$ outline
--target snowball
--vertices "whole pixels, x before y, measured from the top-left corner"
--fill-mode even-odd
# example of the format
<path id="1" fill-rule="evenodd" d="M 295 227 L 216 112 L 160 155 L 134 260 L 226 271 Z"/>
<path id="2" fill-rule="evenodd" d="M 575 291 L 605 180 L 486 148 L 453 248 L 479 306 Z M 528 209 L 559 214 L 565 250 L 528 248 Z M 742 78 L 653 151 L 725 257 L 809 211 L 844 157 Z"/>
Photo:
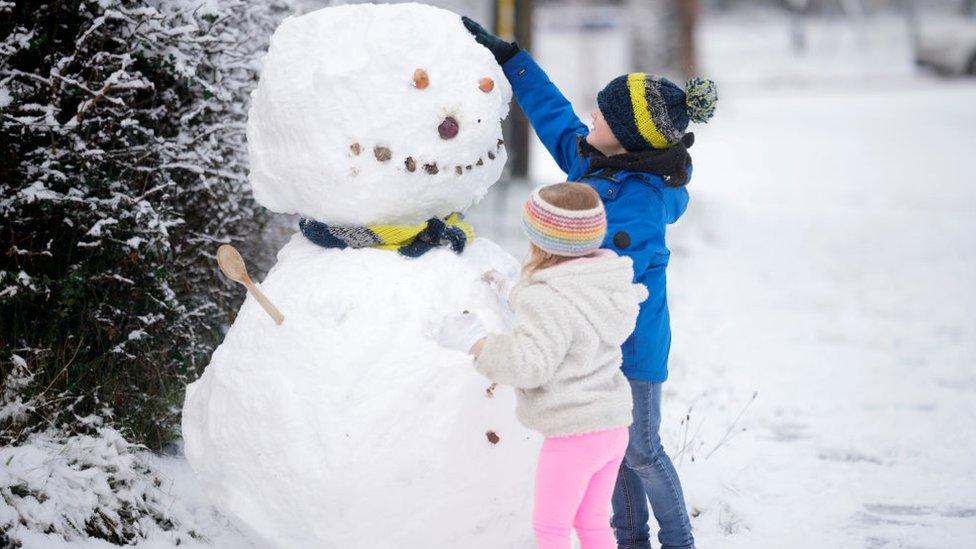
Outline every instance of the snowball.
<path id="1" fill-rule="evenodd" d="M 247 131 L 251 168 L 250 178 L 256 200 L 275 212 L 294 213 L 340 226 L 386 223 L 414 224 L 465 209 L 481 198 L 501 174 L 506 158 L 500 123 L 507 115 L 512 89 L 489 51 L 476 42 L 454 13 L 426 5 L 398 4 L 394 5 L 352 5 L 332 7 L 284 20 L 272 37 L 269 52 L 263 59 L 260 83 L 252 95 Z M 457 122 L 457 136 L 444 139 L 438 129 L 449 116 Z M 496 84 L 487 93 L 479 87 L 486 77 Z M 426 77 L 415 80 L 419 69 Z"/>

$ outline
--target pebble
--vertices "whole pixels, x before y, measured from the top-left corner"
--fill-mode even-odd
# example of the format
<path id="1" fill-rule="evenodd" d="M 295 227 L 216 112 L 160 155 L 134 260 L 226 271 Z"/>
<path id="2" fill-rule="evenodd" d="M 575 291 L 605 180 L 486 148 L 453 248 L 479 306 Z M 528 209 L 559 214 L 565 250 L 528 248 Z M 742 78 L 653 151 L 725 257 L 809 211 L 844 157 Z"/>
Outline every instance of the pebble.
<path id="1" fill-rule="evenodd" d="M 374 149 L 374 154 L 377 160 L 382 162 L 390 160 L 392 156 L 390 149 L 386 147 L 380 146 L 376 146 Z"/>
<path id="2" fill-rule="evenodd" d="M 413 77 L 414 87 L 418 89 L 426 89 L 429 85 L 429 77 L 427 71 L 419 68 L 415 70 Z"/>

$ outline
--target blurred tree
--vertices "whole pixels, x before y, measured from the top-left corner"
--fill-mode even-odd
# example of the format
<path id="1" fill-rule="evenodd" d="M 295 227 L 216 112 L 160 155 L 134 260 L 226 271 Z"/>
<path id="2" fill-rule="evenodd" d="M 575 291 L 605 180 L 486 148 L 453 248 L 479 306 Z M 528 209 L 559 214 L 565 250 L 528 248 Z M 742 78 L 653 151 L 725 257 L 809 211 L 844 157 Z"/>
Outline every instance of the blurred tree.
<path id="1" fill-rule="evenodd" d="M 631 26 L 631 43 L 633 63 L 635 70 L 647 70 L 669 74 L 679 74 L 687 79 L 697 73 L 697 42 L 696 37 L 697 25 L 700 14 L 700 6 L 698 0 L 627 0 L 627 9 Z"/>
<path id="2" fill-rule="evenodd" d="M 674 0 L 677 5 L 680 44 L 678 54 L 679 68 L 686 79 L 697 75 L 697 44 L 696 37 L 697 25 L 700 13 L 700 6 L 698 0 Z"/>
<path id="3" fill-rule="evenodd" d="M 809 0 L 784 0 L 785 6 L 790 13 L 790 23 L 791 45 L 794 53 L 801 54 L 805 52 L 807 48 L 806 31 L 804 23 L 804 14 L 808 9 L 810 4 Z"/>

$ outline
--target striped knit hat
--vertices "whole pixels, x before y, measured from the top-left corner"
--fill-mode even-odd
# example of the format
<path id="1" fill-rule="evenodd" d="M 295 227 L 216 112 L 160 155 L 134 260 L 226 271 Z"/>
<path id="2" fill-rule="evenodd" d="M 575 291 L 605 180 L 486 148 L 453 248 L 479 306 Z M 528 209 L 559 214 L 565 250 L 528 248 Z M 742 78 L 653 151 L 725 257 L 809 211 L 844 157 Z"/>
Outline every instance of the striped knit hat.
<path id="1" fill-rule="evenodd" d="M 666 78 L 644 73 L 631 73 L 616 78 L 598 93 L 597 101 L 600 109 L 614 135 L 628 152 L 637 152 L 652 149 L 666 149 L 680 141 L 690 121 L 705 123 L 713 116 L 718 98 L 715 82 L 697 77 L 686 82 L 687 92 Z"/>
<path id="2" fill-rule="evenodd" d="M 540 193 L 545 187 L 534 190 L 524 205 L 522 219 L 522 227 L 530 241 L 544 251 L 554 255 L 576 257 L 585 256 L 600 248 L 606 232 L 607 225 L 606 216 L 602 202 L 598 202 L 596 207 L 584 210 L 571 210 L 558 207 L 545 201 Z"/>

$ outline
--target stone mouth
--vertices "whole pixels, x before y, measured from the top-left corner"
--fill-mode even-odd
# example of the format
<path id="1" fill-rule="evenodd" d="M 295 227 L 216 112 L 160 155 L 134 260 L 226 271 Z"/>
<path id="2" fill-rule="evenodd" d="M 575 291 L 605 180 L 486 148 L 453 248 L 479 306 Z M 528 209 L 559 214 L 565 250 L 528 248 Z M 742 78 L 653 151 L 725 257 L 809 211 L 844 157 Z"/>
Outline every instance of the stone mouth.
<path id="1" fill-rule="evenodd" d="M 383 164 L 392 163 L 399 164 L 400 170 L 423 175 L 436 175 L 442 172 L 448 173 L 452 171 L 458 177 L 466 172 L 473 171 L 498 158 L 498 154 L 504 145 L 504 139 L 498 139 L 495 148 L 487 150 L 485 154 L 480 156 L 473 162 L 462 163 L 434 160 L 418 155 L 397 155 L 387 146 L 378 144 L 373 146 L 372 155 L 376 162 Z M 350 157 L 359 157 L 366 154 L 363 146 L 359 142 L 355 142 L 350 145 L 349 152 Z M 350 169 L 350 175 L 354 177 L 359 174 L 359 169 L 353 165 Z"/>

